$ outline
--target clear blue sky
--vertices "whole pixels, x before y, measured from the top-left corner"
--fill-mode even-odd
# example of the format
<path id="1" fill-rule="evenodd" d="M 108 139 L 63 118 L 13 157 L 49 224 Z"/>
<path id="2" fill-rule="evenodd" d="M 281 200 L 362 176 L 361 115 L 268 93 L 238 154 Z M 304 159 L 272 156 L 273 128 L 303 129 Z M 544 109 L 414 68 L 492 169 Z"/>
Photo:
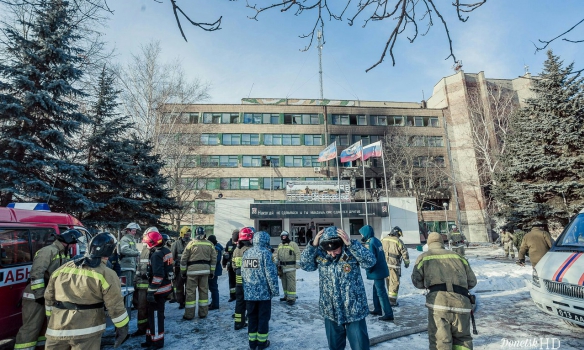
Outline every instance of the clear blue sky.
<path id="1" fill-rule="evenodd" d="M 170 60 L 181 59 L 189 75 L 211 83 L 209 103 L 239 103 L 242 97 L 319 98 L 318 55 L 315 44 L 307 53 L 299 51 L 309 42 L 298 37 L 312 28 L 314 15 L 308 12 L 299 17 L 275 10 L 261 14 L 259 21 L 247 19 L 255 12 L 245 7 L 247 1 L 183 0 L 177 1 L 194 20 L 211 21 L 223 15 L 222 29 L 215 32 L 205 32 L 182 22 L 188 41 L 183 40 L 176 25 L 169 1 L 158 3 L 152 0 L 109 1 L 114 13 L 109 22 L 105 38 L 117 51 L 119 63 L 126 61 L 131 52 L 138 52 L 140 45 L 152 40 L 160 40 L 164 58 Z M 417 102 L 421 100 L 423 91 L 426 99 L 431 95 L 434 85 L 443 77 L 453 74 L 451 59 L 444 60 L 449 55 L 447 38 L 437 17 L 427 36 L 421 36 L 412 44 L 403 36 L 399 38 L 395 48 L 396 65 L 392 66 L 389 55 L 384 62 L 368 73 L 364 71 L 377 61 L 393 27 L 393 22 L 389 20 L 368 24 L 366 29 L 361 26 L 363 18 L 350 27 L 346 20 L 325 22 L 326 43 L 323 50 L 324 98 Z M 488 78 L 513 78 L 524 74 L 524 64 L 534 75 L 541 71 L 546 52 L 534 53 L 536 40 L 553 38 L 584 18 L 584 1 L 578 0 L 491 0 L 470 15 L 469 21 L 462 23 L 457 20 L 455 11 L 448 0 L 438 0 L 441 12 L 449 24 L 455 54 L 463 63 L 463 70 L 468 73 L 484 72 Z M 577 69 L 584 69 L 584 43 L 574 44 L 558 41 L 549 45 L 566 63 L 575 62 Z M 584 40 L 584 23 L 567 37 L 573 40 Z M 268 0 L 254 0 L 259 4 L 272 3 Z"/>

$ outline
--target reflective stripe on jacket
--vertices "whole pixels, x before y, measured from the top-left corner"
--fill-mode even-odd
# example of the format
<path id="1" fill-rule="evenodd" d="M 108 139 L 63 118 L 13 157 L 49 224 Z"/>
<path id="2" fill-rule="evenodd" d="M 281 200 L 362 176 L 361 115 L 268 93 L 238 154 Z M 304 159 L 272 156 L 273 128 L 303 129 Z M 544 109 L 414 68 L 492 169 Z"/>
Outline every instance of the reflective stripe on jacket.
<path id="1" fill-rule="evenodd" d="M 284 264 L 282 266 L 282 272 L 286 272 L 295 271 L 299 267 L 300 261 L 300 251 L 298 246 L 295 242 L 291 242 L 287 243 L 280 243 L 277 250 L 276 261 L 277 266 L 281 263 L 287 263 L 295 262 L 295 264 L 288 265 Z"/>
<path id="2" fill-rule="evenodd" d="M 198 238 L 189 242 L 182 255 L 180 265 L 181 273 L 186 272 L 187 275 L 207 275 L 214 273 L 216 265 L 217 259 L 216 251 L 214 245 L 206 239 L 199 240 Z"/>
<path id="3" fill-rule="evenodd" d="M 147 289 L 149 282 L 147 276 L 148 267 L 150 252 L 146 245 L 144 243 L 142 251 L 139 257 L 139 261 L 137 265 L 134 288 L 138 289 Z"/>
<path id="4" fill-rule="evenodd" d="M 171 252 L 165 245 L 150 252 L 149 264 L 151 273 L 148 289 L 149 293 L 153 292 L 158 295 L 168 295 L 172 290 L 172 285 L 168 275 L 173 271 L 174 263 Z"/>
<path id="5" fill-rule="evenodd" d="M 244 253 L 249 249 L 251 248 L 251 241 L 249 245 L 243 245 L 240 249 L 239 247 L 234 250 L 232 257 L 232 266 L 235 272 L 236 276 L 236 285 L 242 285 L 243 281 L 241 275 L 242 258 Z"/>
<path id="6" fill-rule="evenodd" d="M 402 258 L 405 264 L 409 264 L 409 254 L 402 240 L 397 237 L 393 236 L 387 236 L 382 239 L 383 248 L 385 255 L 385 259 L 389 269 L 400 269 Z"/>
<path id="7" fill-rule="evenodd" d="M 50 245 L 42 248 L 36 252 L 30 272 L 30 283 L 25 288 L 23 292 L 23 298 L 28 299 L 36 299 L 43 298 L 45 293 L 46 283 L 54 271 L 71 259 L 65 250 L 64 244 L 57 240 Z"/>
<path id="8" fill-rule="evenodd" d="M 56 301 L 86 305 L 97 304 L 103 302 L 115 326 L 122 327 L 128 323 L 129 319 L 121 292 L 121 285 L 118 276 L 102 262 L 99 266 L 92 268 L 86 265 L 76 266 L 74 260 L 60 267 L 51 277 L 45 293 L 45 303 L 47 315 L 50 317 L 46 333 L 47 338 L 72 339 L 78 339 L 90 337 L 103 332 L 106 326 L 105 321 L 105 308 L 98 308 L 82 310 L 74 310 L 62 309 L 54 307 Z"/>
<path id="9" fill-rule="evenodd" d="M 121 271 L 136 271 L 137 263 L 137 258 L 140 254 L 140 252 L 137 248 L 135 239 L 133 234 L 128 233 L 123 236 L 120 240 L 118 247 L 118 254 L 120 257 L 120 265 Z"/>

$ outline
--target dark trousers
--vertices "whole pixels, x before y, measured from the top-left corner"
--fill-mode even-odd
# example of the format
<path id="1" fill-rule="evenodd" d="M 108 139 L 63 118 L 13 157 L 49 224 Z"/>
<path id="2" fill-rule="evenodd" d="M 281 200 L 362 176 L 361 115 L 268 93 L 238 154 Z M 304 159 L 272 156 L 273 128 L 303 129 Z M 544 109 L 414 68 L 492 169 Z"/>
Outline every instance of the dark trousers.
<path id="1" fill-rule="evenodd" d="M 268 339 L 269 327 L 269 321 L 271 317 L 271 300 L 262 300 L 260 301 L 246 301 L 246 305 L 248 314 L 248 333 L 249 345 L 251 349 L 264 349 Z"/>
<path id="2" fill-rule="evenodd" d="M 236 285 L 236 294 L 235 317 L 235 326 L 242 326 L 245 324 L 246 312 L 246 302 L 244 298 L 244 290 L 243 285 Z"/>
<path id="3" fill-rule="evenodd" d="M 185 306 L 186 294 L 186 290 L 185 286 L 186 282 L 186 279 L 183 279 L 180 269 L 180 266 L 175 266 L 174 269 L 174 274 L 175 278 L 173 282 L 174 291 L 175 291 L 176 300 L 179 304 L 179 305 L 183 307 Z"/>
<path id="4" fill-rule="evenodd" d="M 229 285 L 230 290 L 229 291 L 230 295 L 230 299 L 232 299 L 236 297 L 236 291 L 235 293 L 236 283 L 236 275 L 234 270 L 230 267 L 227 269 L 228 273 Z"/>
<path id="5" fill-rule="evenodd" d="M 340 325 L 333 321 L 325 318 L 325 325 L 326 335 L 330 350 L 344 350 L 346 345 L 346 341 L 348 338 L 351 350 L 370 350 L 369 341 L 366 322 L 365 319 L 345 324 Z"/>
<path id="6" fill-rule="evenodd" d="M 165 303 L 167 299 L 167 294 L 160 295 L 155 295 L 155 303 L 148 303 L 148 328 L 146 332 L 146 342 L 151 344 L 158 348 L 162 348 L 164 345 L 164 335 Z"/>
<path id="7" fill-rule="evenodd" d="M 210 306 L 214 308 L 218 308 L 219 306 L 219 298 L 218 281 L 218 276 L 215 275 L 213 279 L 209 278 L 208 282 L 209 286 L 209 290 L 211 295 L 211 301 Z"/>
<path id="8" fill-rule="evenodd" d="M 383 312 L 383 316 L 388 317 L 393 317 L 393 312 L 391 307 L 386 289 L 385 282 L 383 278 L 374 280 L 373 292 L 373 296 L 374 312 L 379 313 Z"/>
<path id="9" fill-rule="evenodd" d="M 135 290 L 133 294 L 133 298 L 138 302 L 136 307 L 138 311 L 137 314 L 137 325 L 139 330 L 145 331 L 148 327 L 148 323 L 149 313 L 148 315 L 149 306 L 147 300 L 147 289 L 140 288 Z"/>

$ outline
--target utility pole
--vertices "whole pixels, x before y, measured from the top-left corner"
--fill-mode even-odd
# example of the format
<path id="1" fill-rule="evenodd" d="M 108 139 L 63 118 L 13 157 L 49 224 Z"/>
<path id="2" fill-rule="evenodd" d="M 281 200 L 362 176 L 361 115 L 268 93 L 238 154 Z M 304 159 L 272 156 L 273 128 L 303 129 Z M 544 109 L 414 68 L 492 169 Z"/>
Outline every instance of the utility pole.
<path id="1" fill-rule="evenodd" d="M 319 103 L 323 108 L 322 113 L 323 111 L 323 115 L 325 134 L 325 146 L 329 146 L 328 145 L 330 141 L 328 129 L 328 123 L 327 118 L 326 107 L 323 103 L 324 97 L 323 89 L 322 64 L 322 50 L 323 46 L 322 39 L 322 32 L 319 30 L 317 33 L 318 44 L 319 62 L 319 73 L 320 95 L 320 99 Z M 330 170 L 329 161 L 327 161 L 327 179 L 330 179 Z M 336 175 L 340 178 L 340 173 Z"/>

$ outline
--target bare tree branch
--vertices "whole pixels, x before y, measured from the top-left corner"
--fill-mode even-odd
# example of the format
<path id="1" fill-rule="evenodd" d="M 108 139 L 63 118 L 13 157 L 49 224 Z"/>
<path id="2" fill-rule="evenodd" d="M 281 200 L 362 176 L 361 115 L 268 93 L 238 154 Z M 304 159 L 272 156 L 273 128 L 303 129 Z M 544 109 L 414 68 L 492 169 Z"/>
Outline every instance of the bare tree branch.
<path id="1" fill-rule="evenodd" d="M 562 37 L 576 28 L 576 27 L 584 22 L 584 18 L 577 23 L 573 26 L 564 32 L 557 36 L 549 40 L 544 40 L 538 39 L 538 41 L 544 45 L 540 47 L 534 44 L 536 48 L 535 53 L 542 50 L 546 49 L 548 45 L 552 43 L 554 41 Z M 577 43 L 584 42 L 584 40 L 571 40 L 564 38 L 561 40 L 573 43 Z"/>

